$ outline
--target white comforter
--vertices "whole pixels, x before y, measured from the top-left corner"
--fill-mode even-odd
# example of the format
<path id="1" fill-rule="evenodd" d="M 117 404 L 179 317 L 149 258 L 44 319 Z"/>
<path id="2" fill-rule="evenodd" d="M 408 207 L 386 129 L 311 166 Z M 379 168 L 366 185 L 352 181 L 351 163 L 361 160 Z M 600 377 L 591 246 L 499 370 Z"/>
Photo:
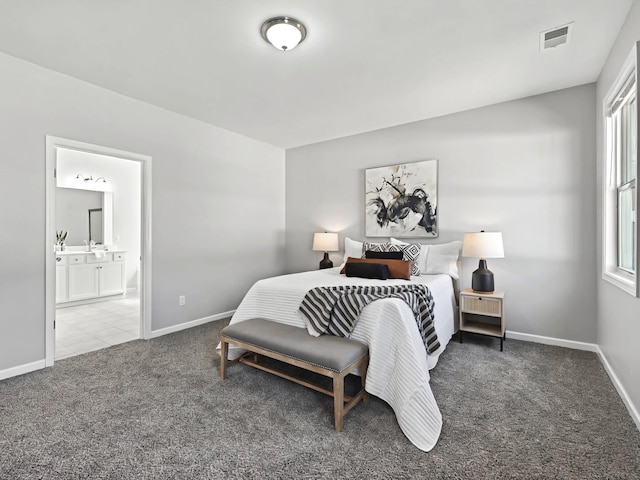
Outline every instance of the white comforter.
<path id="1" fill-rule="evenodd" d="M 454 332 L 455 297 L 451 278 L 446 275 L 424 275 L 410 278 L 415 282 L 427 284 L 435 300 L 435 326 L 441 346 L 433 355 L 427 355 L 411 309 L 400 299 L 386 299 L 373 302 L 363 309 L 351 337 L 369 345 L 370 361 L 367 373 L 366 391 L 384 400 L 393 407 L 400 427 L 409 440 L 421 450 L 428 451 L 435 446 L 442 427 L 442 418 L 429 384 L 429 369 L 434 367 L 440 354 L 445 348 Z M 355 285 L 406 284 L 406 280 L 372 280 L 339 275 L 339 267 L 269 278 L 256 282 L 248 292 L 233 316 L 230 323 L 235 323 L 252 318 L 259 317 L 298 327 L 308 327 L 297 310 L 308 290 L 317 286 Z M 230 348 L 229 357 L 234 358 L 240 355 L 240 351 Z"/>

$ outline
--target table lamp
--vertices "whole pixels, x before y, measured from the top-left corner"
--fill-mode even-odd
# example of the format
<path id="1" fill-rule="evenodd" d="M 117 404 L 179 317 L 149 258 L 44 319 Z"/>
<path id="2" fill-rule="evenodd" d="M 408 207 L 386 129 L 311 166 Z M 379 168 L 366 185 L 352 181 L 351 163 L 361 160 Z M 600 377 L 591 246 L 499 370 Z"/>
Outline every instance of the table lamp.
<path id="1" fill-rule="evenodd" d="M 323 233 L 315 233 L 313 241 L 313 251 L 324 251 L 324 258 L 320 261 L 319 266 L 320 269 L 330 268 L 334 267 L 332 261 L 329 259 L 328 252 L 338 251 L 338 233 L 329 233 L 325 232 Z"/>
<path id="2" fill-rule="evenodd" d="M 472 290 L 479 293 L 494 293 L 494 278 L 493 274 L 487 267 L 486 258 L 504 258 L 504 252 L 502 234 L 501 232 L 485 232 L 484 230 L 480 232 L 468 233 L 464 234 L 462 253 L 462 257 L 480 257 L 478 269 L 473 272 L 472 277 Z"/>

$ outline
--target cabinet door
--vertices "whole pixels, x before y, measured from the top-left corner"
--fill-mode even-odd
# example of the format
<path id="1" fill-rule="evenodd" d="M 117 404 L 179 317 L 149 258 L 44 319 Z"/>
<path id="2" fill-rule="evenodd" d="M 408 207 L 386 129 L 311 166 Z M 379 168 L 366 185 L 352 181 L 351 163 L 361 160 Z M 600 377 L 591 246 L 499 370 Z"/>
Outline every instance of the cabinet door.
<path id="1" fill-rule="evenodd" d="M 97 297 L 99 293 L 99 266 L 94 264 L 81 264 L 77 265 L 68 265 L 68 300 L 71 301 Z"/>
<path id="2" fill-rule="evenodd" d="M 124 262 L 114 262 L 110 263 L 102 263 L 99 270 L 100 274 L 100 296 L 105 296 L 119 294 L 123 293 L 125 289 L 124 286 Z"/>
<path id="3" fill-rule="evenodd" d="M 56 303 L 64 302 L 68 300 L 67 265 L 56 265 Z"/>

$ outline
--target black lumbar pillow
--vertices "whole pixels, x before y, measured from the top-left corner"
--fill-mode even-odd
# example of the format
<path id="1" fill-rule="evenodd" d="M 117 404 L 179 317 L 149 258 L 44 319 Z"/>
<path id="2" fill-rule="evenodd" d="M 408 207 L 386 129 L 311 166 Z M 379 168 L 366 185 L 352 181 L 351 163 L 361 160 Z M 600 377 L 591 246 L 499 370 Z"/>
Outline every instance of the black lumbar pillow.
<path id="1" fill-rule="evenodd" d="M 369 250 L 365 250 L 365 258 L 386 259 L 403 260 L 403 252 L 401 251 L 382 252 Z"/>
<path id="2" fill-rule="evenodd" d="M 344 269 L 347 277 L 359 277 L 364 278 L 385 280 L 389 279 L 390 275 L 389 269 L 387 265 L 382 263 L 351 263 L 347 262 Z"/>

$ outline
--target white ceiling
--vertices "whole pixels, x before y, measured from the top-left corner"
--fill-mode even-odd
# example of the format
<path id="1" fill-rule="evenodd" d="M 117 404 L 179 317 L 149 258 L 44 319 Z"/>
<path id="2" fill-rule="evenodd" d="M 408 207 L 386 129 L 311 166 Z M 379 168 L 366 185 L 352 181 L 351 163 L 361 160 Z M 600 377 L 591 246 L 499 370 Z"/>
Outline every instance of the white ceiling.
<path id="1" fill-rule="evenodd" d="M 0 51 L 123 94 L 285 148 L 341 137 L 596 81 L 608 53 L 634 0 L 81 0 L 0 0 Z M 307 39 L 291 52 L 280 52 L 262 40 L 259 29 L 265 19 L 278 15 L 294 16 L 308 28 Z M 574 21 L 572 43 L 549 51 L 539 52 L 539 32 Z"/>

